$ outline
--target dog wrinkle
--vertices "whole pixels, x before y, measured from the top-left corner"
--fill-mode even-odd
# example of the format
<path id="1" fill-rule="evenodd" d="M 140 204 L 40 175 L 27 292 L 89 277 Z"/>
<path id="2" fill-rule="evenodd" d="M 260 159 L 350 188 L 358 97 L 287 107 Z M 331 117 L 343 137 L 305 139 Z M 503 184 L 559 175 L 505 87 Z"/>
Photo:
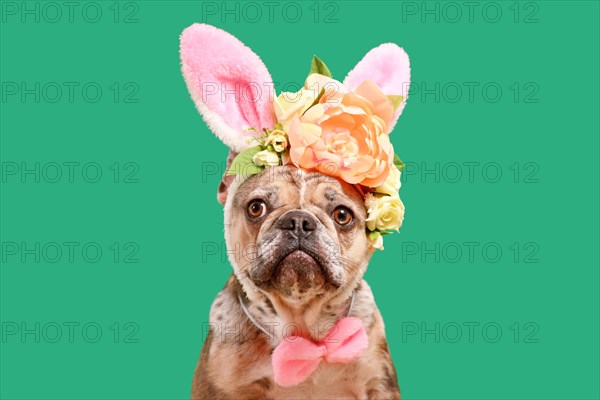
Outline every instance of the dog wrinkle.
<path id="1" fill-rule="evenodd" d="M 305 174 L 302 169 L 298 169 L 297 172 L 300 190 L 299 193 L 299 203 L 300 201 L 299 208 L 301 209 L 305 208 L 305 199 L 306 185 Z"/>

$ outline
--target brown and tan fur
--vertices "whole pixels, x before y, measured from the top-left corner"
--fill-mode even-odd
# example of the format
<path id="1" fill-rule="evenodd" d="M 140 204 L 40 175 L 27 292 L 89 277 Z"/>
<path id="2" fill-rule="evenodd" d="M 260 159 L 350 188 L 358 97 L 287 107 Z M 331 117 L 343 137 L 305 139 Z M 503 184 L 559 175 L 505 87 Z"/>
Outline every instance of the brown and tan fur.
<path id="1" fill-rule="evenodd" d="M 230 185 L 225 206 L 225 233 L 228 251 L 234 272 L 213 303 L 210 312 L 210 329 L 193 378 L 192 399 L 224 399 L 399 399 L 400 395 L 395 371 L 386 340 L 383 321 L 370 288 L 363 279 L 371 254 L 365 232 L 366 213 L 362 197 L 356 188 L 336 179 L 314 172 L 308 172 L 288 167 L 275 167 Z M 356 292 L 350 315 L 362 319 L 369 338 L 369 348 L 362 357 L 348 364 L 331 364 L 323 362 L 307 380 L 295 386 L 286 388 L 274 384 L 271 366 L 271 352 L 287 336 L 297 334 L 317 340 L 322 339 L 333 324 L 348 313 L 353 292 Z M 291 210 L 306 210 L 319 220 L 314 249 L 321 269 L 284 266 L 268 274 L 262 270 L 261 262 L 272 256 L 266 253 L 270 246 L 278 249 L 282 246 L 281 235 L 276 234 L 278 223 Z M 246 215 L 248 202 L 258 197 L 265 199 L 269 206 L 269 212 L 259 220 L 253 220 Z M 355 215 L 351 226 L 338 226 L 330 215 L 338 205 L 346 206 Z M 261 326 L 270 330 L 271 338 L 250 321 L 240 305 L 238 295 Z"/>

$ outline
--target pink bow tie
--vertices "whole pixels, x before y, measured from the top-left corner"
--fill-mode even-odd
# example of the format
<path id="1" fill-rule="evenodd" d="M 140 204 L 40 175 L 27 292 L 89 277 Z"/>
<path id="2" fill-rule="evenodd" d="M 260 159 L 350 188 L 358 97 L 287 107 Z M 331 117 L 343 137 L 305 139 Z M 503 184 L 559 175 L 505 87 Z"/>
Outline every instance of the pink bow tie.
<path id="1" fill-rule="evenodd" d="M 322 341 L 315 343 L 302 337 L 296 336 L 287 337 L 275 349 L 272 355 L 272 363 L 275 381 L 278 385 L 286 387 L 297 385 L 310 376 L 316 369 L 322 360 L 332 363 L 349 363 L 363 354 L 368 346 L 368 338 L 361 319 L 353 317 L 347 317 L 338 321 L 329 331 Z"/>

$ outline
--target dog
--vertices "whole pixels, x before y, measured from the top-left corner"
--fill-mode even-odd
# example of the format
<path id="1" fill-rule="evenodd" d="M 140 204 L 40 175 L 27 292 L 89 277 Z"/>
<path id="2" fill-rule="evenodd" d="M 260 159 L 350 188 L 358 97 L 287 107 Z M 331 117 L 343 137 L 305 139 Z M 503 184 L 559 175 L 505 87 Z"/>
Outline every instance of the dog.
<path id="1" fill-rule="evenodd" d="M 373 252 L 366 230 L 368 216 L 363 193 L 358 186 L 316 170 L 308 170 L 289 164 L 270 167 L 249 176 L 227 175 L 221 180 L 217 198 L 224 206 L 225 240 L 233 273 L 210 307 L 209 329 L 193 378 L 191 399 L 400 399 L 398 380 L 385 335 L 384 323 L 369 286 L 363 278 Z M 259 58 L 233 36 L 211 26 L 195 24 L 185 30 L 181 37 L 182 70 L 193 99 L 208 125 L 231 149 L 227 168 L 248 142 L 239 138 L 250 127 L 273 126 L 274 120 L 266 110 L 265 99 L 246 104 L 228 103 L 227 98 L 211 99 L 205 82 L 218 83 L 219 90 L 249 90 L 251 82 L 272 82 Z M 310 345 L 316 343 L 335 342 L 334 347 L 355 340 L 362 347 L 360 356 L 341 362 L 315 361 L 308 374 L 292 362 L 286 365 L 304 376 L 290 384 L 279 384 L 274 366 L 279 347 L 291 338 L 322 353 L 329 344 Z M 365 57 L 355 70 L 382 70 L 380 52 Z M 360 324 L 360 329 L 342 340 L 333 339 L 341 321 Z M 243 84 L 229 87 L 233 81 Z M 397 80 L 409 81 L 405 75 Z"/>

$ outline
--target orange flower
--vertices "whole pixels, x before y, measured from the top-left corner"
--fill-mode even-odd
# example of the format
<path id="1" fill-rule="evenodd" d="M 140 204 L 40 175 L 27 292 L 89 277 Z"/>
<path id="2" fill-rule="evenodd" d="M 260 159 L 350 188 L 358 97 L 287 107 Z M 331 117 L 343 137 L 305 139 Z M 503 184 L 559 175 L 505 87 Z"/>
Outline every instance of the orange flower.
<path id="1" fill-rule="evenodd" d="M 375 83 L 368 80 L 364 82 L 352 92 L 347 91 L 339 82 L 331 80 L 331 85 L 326 84 L 327 78 L 320 75 L 311 75 L 307 81 L 307 86 L 316 82 L 324 86 L 326 90 L 319 103 L 311 107 L 302 114 L 298 113 L 290 118 L 288 136 L 290 144 L 290 158 L 293 163 L 304 169 L 315 169 L 325 174 L 338 177 L 351 184 L 359 184 L 369 187 L 377 187 L 385 182 L 393 162 L 394 151 L 388 135 L 388 129 L 393 113 L 393 104 Z"/>

